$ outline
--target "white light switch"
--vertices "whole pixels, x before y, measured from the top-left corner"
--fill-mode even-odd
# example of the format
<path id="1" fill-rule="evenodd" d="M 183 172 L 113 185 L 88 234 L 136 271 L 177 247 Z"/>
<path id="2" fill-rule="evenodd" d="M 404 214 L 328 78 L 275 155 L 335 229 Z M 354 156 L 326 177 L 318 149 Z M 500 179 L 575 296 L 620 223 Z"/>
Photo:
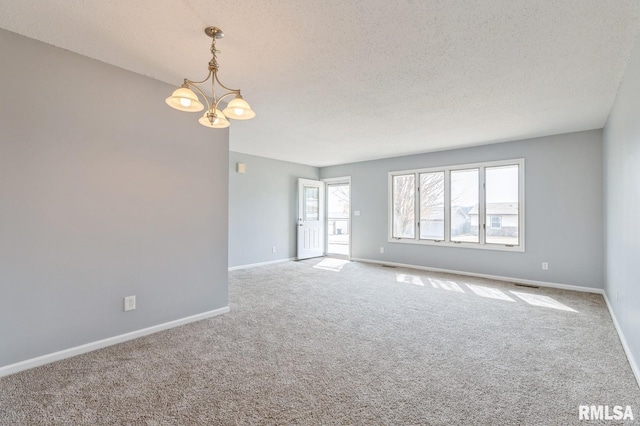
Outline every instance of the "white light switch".
<path id="1" fill-rule="evenodd" d="M 246 164 L 244 163 L 238 162 L 237 165 L 237 172 L 240 174 L 245 174 L 246 172 Z"/>
<path id="2" fill-rule="evenodd" d="M 360 216 L 360 212 L 361 211 L 357 210 L 353 212 L 354 216 Z"/>

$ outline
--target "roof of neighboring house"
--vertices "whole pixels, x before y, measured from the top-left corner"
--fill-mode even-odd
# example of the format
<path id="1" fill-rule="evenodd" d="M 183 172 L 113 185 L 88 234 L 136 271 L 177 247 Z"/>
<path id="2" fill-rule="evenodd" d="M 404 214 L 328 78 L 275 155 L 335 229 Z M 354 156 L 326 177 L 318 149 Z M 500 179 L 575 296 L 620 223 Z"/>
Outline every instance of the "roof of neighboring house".
<path id="1" fill-rule="evenodd" d="M 440 209 L 434 209 L 428 211 L 426 215 L 421 217 L 421 220 L 437 221 L 440 220 L 440 221 L 444 220 L 444 210 Z M 458 207 L 453 207 L 453 215 L 458 214 L 465 218 L 468 216 L 464 208 Z"/>
<path id="2" fill-rule="evenodd" d="M 488 215 L 514 215 L 518 214 L 518 203 L 487 203 L 486 210 Z M 469 213 L 471 215 L 478 215 L 478 206 L 474 206 Z"/>

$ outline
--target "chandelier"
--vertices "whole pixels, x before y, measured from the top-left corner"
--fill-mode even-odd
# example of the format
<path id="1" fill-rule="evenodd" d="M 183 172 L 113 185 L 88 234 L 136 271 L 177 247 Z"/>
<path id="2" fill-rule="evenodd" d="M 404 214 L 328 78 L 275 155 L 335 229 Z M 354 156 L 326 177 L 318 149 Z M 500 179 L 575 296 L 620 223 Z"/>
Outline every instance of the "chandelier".
<path id="1" fill-rule="evenodd" d="M 246 120 L 255 117 L 255 113 L 242 97 L 239 89 L 230 89 L 220 82 L 218 75 L 219 66 L 216 57 L 217 51 L 215 45 L 216 40 L 224 37 L 223 31 L 216 27 L 207 27 L 204 32 L 212 38 L 211 51 L 213 56 L 208 65 L 209 74 L 203 81 L 193 81 L 185 78 L 181 87 L 177 89 L 166 99 L 166 103 L 171 107 L 180 111 L 193 112 L 203 111 L 206 103 L 206 113 L 198 120 L 200 124 L 212 128 L 228 128 L 230 124 L 227 119 Z M 205 83 L 211 78 L 211 91 L 212 97 L 210 102 L 209 98 L 199 86 Z M 221 112 L 218 107 L 222 100 L 232 95 L 236 95 Z M 215 83 L 222 87 L 226 92 L 217 97 Z M 194 91 L 194 90 L 201 96 L 205 103 L 204 105 Z"/>

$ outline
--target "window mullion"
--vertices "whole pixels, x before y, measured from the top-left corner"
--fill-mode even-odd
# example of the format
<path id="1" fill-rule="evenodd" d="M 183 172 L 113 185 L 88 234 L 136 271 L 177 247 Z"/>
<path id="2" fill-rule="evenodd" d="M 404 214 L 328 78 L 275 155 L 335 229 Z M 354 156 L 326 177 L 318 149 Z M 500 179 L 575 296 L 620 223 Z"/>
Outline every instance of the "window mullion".
<path id="1" fill-rule="evenodd" d="M 479 244 L 484 245 L 486 241 L 486 231 L 487 227 L 486 214 L 486 192 L 485 167 L 479 167 L 479 203 L 478 214 L 479 224 L 478 222 L 479 230 Z"/>
<path id="2" fill-rule="evenodd" d="M 414 188 L 415 192 L 414 199 L 414 219 L 416 223 L 414 235 L 414 240 L 420 240 L 420 223 L 421 219 L 420 214 L 420 189 L 419 172 L 414 174 L 415 183 Z"/>
<path id="3" fill-rule="evenodd" d="M 519 231 L 518 240 L 518 245 L 524 248 L 525 221 L 525 211 L 524 207 L 525 203 L 524 193 L 525 189 L 524 182 L 524 159 L 521 159 L 518 163 L 518 196 L 518 233 Z"/>
<path id="4" fill-rule="evenodd" d="M 388 183 L 388 192 L 389 196 L 388 209 L 388 239 L 391 240 L 395 237 L 394 232 L 394 223 L 395 219 L 394 204 L 395 197 L 394 196 L 393 180 L 394 176 L 395 175 L 389 174 Z"/>
<path id="5" fill-rule="evenodd" d="M 445 232 L 444 236 L 445 238 L 445 242 L 451 242 L 450 215 L 451 210 L 450 187 L 450 177 L 451 169 L 444 169 L 444 189 L 445 195 L 444 204 L 444 220 Z"/>

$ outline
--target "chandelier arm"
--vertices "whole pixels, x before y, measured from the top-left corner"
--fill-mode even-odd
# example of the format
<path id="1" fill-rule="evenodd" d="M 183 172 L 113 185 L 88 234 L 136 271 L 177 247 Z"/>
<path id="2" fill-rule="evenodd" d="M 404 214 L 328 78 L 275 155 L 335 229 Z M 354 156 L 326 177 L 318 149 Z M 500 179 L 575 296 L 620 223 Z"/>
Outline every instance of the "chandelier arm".
<path id="1" fill-rule="evenodd" d="M 236 93 L 236 94 L 240 95 L 240 89 L 233 89 L 229 88 L 220 82 L 220 81 L 217 75 L 217 72 L 214 72 L 213 75 L 215 79 L 215 81 L 217 81 L 219 85 L 230 92 Z"/>
<path id="2" fill-rule="evenodd" d="M 212 104 L 212 108 L 214 104 L 216 105 L 215 108 L 217 108 L 217 102 L 215 85 L 215 71 L 213 71 L 213 75 L 214 77 L 211 78 L 211 84 Z"/>
<path id="3" fill-rule="evenodd" d="M 206 95 L 196 84 L 185 79 L 185 81 L 189 87 L 194 89 L 197 90 L 204 99 L 207 105 L 207 110 L 211 109 L 211 104 L 210 104 L 207 96 Z"/>
<path id="4" fill-rule="evenodd" d="M 213 72 L 212 70 L 209 70 L 209 72 L 207 76 L 204 80 L 200 81 L 192 81 L 188 79 L 185 78 L 184 81 L 187 84 L 201 84 L 207 81 L 211 76 Z"/>

